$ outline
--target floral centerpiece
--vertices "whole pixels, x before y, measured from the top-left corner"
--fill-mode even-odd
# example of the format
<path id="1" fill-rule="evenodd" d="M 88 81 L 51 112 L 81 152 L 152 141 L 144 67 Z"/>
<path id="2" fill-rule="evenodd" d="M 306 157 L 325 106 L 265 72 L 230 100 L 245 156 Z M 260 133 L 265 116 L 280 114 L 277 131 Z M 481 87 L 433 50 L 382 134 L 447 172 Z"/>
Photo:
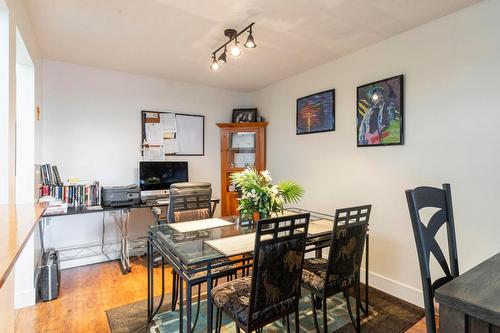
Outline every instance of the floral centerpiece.
<path id="1" fill-rule="evenodd" d="M 272 179 L 268 170 L 259 172 L 253 167 L 249 167 L 242 172 L 232 174 L 231 177 L 232 182 L 241 193 L 239 200 L 239 208 L 240 213 L 243 218 L 251 218 L 255 220 L 259 219 L 269 218 L 273 213 L 277 214 L 283 212 L 285 204 L 298 202 L 304 194 L 304 190 L 302 186 L 293 181 L 283 181 L 275 185 L 272 184 Z M 258 214 L 258 219 L 254 216 Z"/>

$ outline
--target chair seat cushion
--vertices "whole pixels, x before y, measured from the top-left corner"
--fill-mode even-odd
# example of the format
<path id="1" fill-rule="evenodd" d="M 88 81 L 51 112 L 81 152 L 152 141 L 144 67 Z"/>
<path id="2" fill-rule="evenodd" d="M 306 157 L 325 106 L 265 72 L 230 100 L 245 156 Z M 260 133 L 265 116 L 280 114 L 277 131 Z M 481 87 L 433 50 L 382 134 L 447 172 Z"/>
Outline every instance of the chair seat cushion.
<path id="1" fill-rule="evenodd" d="M 246 325 L 248 323 L 249 303 L 251 288 L 251 277 L 243 277 L 232 281 L 221 284 L 211 290 L 211 292 L 213 301 L 216 306 L 221 309 L 234 320 Z"/>
<path id="2" fill-rule="evenodd" d="M 244 325 L 248 325 L 249 313 L 249 302 L 250 298 L 252 277 L 250 276 L 233 280 L 222 284 L 212 289 L 211 293 L 212 295 L 213 303 L 234 320 L 239 322 Z M 251 324 L 266 322 L 283 312 L 289 312 L 294 311 L 294 302 L 287 300 L 276 305 L 270 306 L 261 311 L 257 312 L 253 314 Z"/>
<path id="3" fill-rule="evenodd" d="M 327 268 L 328 260 L 321 258 L 313 258 L 304 260 L 302 276 L 302 282 L 303 286 L 319 295 L 324 294 L 325 278 Z M 330 275 L 326 291 L 328 295 L 331 292 L 335 292 L 339 289 L 352 284 L 354 281 L 354 276 L 345 277 L 341 278 L 340 276 Z"/>

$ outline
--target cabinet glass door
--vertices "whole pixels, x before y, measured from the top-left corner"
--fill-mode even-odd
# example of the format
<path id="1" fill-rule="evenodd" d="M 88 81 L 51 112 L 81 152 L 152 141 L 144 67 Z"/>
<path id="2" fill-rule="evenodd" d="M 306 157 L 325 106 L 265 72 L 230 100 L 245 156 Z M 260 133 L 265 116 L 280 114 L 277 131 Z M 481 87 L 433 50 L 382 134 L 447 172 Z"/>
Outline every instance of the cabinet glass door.
<path id="1" fill-rule="evenodd" d="M 229 151 L 228 157 L 229 168 L 244 168 L 250 166 L 255 166 L 256 152 L 256 133 L 249 131 L 245 132 L 231 132 L 229 136 L 229 145 L 228 143 Z"/>

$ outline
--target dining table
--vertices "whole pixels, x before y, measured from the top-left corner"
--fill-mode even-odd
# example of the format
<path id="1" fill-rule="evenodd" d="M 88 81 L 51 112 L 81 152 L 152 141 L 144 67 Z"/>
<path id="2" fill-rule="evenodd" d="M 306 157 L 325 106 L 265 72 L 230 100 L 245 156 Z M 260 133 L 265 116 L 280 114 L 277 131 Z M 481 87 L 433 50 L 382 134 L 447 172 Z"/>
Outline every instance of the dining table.
<path id="1" fill-rule="evenodd" d="M 500 333 L 500 252 L 435 290 L 435 298 L 439 305 L 439 325 L 440 333 Z"/>
<path id="2" fill-rule="evenodd" d="M 160 310 L 165 302 L 165 268 L 171 265 L 173 282 L 176 281 L 172 296 L 172 309 L 162 311 L 173 311 L 178 300 L 179 324 L 179 333 L 184 332 L 184 316 L 186 320 L 185 331 L 189 333 L 193 332 L 199 317 L 200 305 L 200 284 L 206 284 L 207 332 L 212 332 L 213 322 L 213 307 L 211 299 L 211 289 L 220 278 L 232 278 L 239 273 L 243 275 L 251 273 L 256 227 L 254 222 L 242 219 L 238 216 L 227 217 L 151 226 L 148 232 L 147 246 L 148 268 L 148 293 L 147 306 L 148 324 L 160 317 Z M 281 215 L 291 215 L 309 213 L 310 217 L 306 247 L 306 255 L 322 258 L 323 249 L 330 246 L 334 223 L 334 216 L 332 215 L 300 208 L 286 208 Z M 369 236 L 367 232 L 365 251 L 365 290 L 363 312 L 367 315 L 368 309 Z M 155 280 L 153 272 L 154 266 L 154 257 L 161 254 L 161 295 L 154 295 Z M 198 306 L 193 320 L 193 295 L 192 286 L 198 286 Z"/>

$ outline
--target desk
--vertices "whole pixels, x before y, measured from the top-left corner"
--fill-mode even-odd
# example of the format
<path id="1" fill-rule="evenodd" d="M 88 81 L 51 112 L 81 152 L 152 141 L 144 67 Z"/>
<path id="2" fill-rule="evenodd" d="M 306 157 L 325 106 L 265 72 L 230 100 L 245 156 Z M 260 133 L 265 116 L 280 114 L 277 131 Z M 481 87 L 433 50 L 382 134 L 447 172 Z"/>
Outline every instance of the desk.
<path id="1" fill-rule="evenodd" d="M 439 310 L 440 333 L 500 333 L 500 252 L 492 257 L 446 284 L 436 290 L 436 300 L 440 305 Z"/>
<path id="2" fill-rule="evenodd" d="M 66 213 L 48 214 L 43 214 L 39 225 L 42 251 L 45 252 L 44 235 L 45 227 L 51 218 L 55 218 L 65 216 L 69 216 L 95 213 L 110 214 L 120 231 L 120 267 L 123 274 L 126 274 L 131 271 L 130 261 L 128 227 L 131 210 L 135 209 L 159 207 L 168 207 L 169 203 L 160 204 L 152 202 L 123 207 L 103 207 L 99 210 L 88 210 L 85 206 L 77 207 L 69 207 Z M 216 207 L 220 200 L 212 197 L 212 211 L 215 211 Z M 104 238 L 102 236 L 101 251 L 103 255 Z"/>
<path id="3" fill-rule="evenodd" d="M 243 253 L 230 257 L 225 255 L 207 244 L 206 241 L 254 233 L 256 229 L 254 224 L 243 225 L 236 217 L 226 217 L 228 221 L 235 222 L 231 225 L 215 228 L 183 233 L 179 232 L 167 225 L 151 226 L 148 235 L 148 320 L 150 322 L 158 312 L 164 299 L 164 281 L 163 266 L 165 260 L 172 266 L 172 270 L 180 277 L 179 285 L 179 332 L 182 333 L 184 328 L 183 317 L 183 305 L 184 301 L 183 292 L 183 284 L 186 283 L 186 316 L 187 322 L 186 329 L 188 333 L 192 332 L 191 322 L 192 314 L 192 294 L 191 287 L 207 282 L 207 333 L 212 331 L 212 307 L 210 290 L 215 279 L 229 275 L 236 265 L 240 272 L 249 269 L 251 265 L 252 252 Z M 330 246 L 332 229 L 326 231 L 307 236 L 306 252 L 315 252 L 317 257 L 321 255 L 322 249 Z M 154 304 L 153 254 L 157 250 L 162 256 L 162 291 L 159 304 Z M 295 214 L 304 213 L 311 213 L 310 221 L 327 220 L 333 221 L 334 217 L 330 215 L 294 208 L 290 208 L 285 210 Z M 223 270 L 233 265 L 233 269 Z M 196 313 L 195 324 L 198 317 Z M 368 308 L 368 299 L 366 299 L 367 306 Z"/>

